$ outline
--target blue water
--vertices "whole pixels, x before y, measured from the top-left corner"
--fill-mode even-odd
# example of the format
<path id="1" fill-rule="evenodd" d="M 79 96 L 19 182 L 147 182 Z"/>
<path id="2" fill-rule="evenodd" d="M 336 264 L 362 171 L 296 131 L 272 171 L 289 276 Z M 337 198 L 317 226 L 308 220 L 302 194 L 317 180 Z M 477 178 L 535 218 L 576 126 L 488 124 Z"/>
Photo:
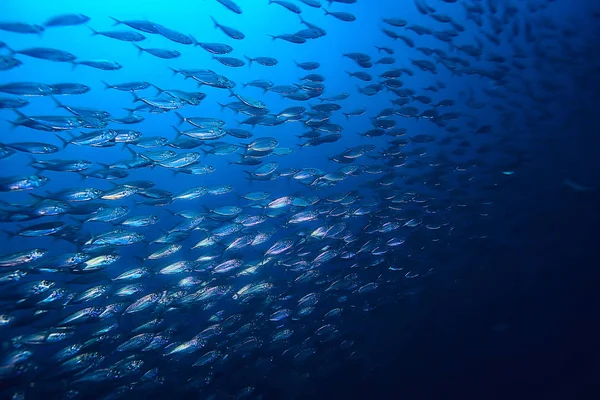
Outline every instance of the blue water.
<path id="1" fill-rule="evenodd" d="M 420 12 L 413 2 L 378 0 L 323 4 L 329 10 L 353 13 L 357 21 L 346 23 L 298 1 L 304 19 L 322 28 L 327 34 L 300 45 L 268 37 L 306 29 L 297 14 L 266 0 L 237 0 L 244 13 L 237 15 L 215 0 L 166 2 L 162 1 L 45 2 L 28 0 L 1 3 L 1 21 L 41 25 L 56 14 L 79 13 L 91 17 L 87 25 L 97 31 L 135 31 L 110 19 L 151 21 L 200 41 L 229 44 L 234 50 L 227 57 L 275 57 L 277 66 L 225 67 L 199 46 L 178 44 L 160 35 L 144 33 L 140 47 L 178 50 L 182 56 L 168 61 L 138 51 L 131 43 L 93 34 L 85 25 L 46 28 L 41 35 L 0 31 L 0 41 L 12 48 L 23 65 L 0 72 L 0 85 L 16 82 L 83 83 L 92 89 L 83 95 L 55 96 L 63 105 L 106 110 L 116 119 L 142 103 L 128 92 L 106 89 L 104 85 L 144 80 L 162 89 L 206 93 L 200 105 L 186 105 L 176 111 L 184 116 L 221 118 L 227 128 L 249 129 L 252 138 L 222 137 L 219 142 L 245 145 L 260 137 L 272 137 L 292 154 L 265 156 L 261 163 L 278 162 L 270 181 L 247 180 L 257 167 L 229 164 L 244 159 L 244 149 L 223 157 L 207 153 L 213 140 L 189 150 L 164 146 L 151 150 L 123 144 L 102 148 L 70 144 L 55 154 L 39 155 L 16 152 L 0 160 L 0 180 L 37 173 L 51 180 L 33 191 L 0 191 L 1 257 L 37 247 L 49 252 L 34 263 L 0 267 L 1 360 L 0 389 L 3 398 L 216 398 L 296 399 L 313 398 L 436 398 L 461 395 L 468 398 L 589 398 L 585 393 L 597 387 L 598 349 L 596 246 L 600 179 L 596 110 L 600 59 L 593 39 L 598 35 L 598 6 L 586 1 L 427 1 L 428 5 L 460 25 L 452 44 L 477 46 L 483 55 L 474 57 L 432 36 L 385 24 L 382 18 L 400 18 L 435 31 L 453 28 Z M 145 228 L 128 228 L 113 222 L 83 222 L 91 216 L 72 213 L 22 220 L 41 197 L 52 198 L 62 189 L 89 187 L 107 191 L 131 181 L 148 181 L 175 196 L 188 188 L 231 185 L 232 192 L 188 201 L 167 199 L 166 205 L 150 206 L 140 194 L 116 201 L 96 199 L 88 203 L 128 207 L 128 216 L 156 214 L 160 222 Z M 290 86 L 312 72 L 325 77 L 322 98 L 349 93 L 328 121 L 343 127 L 339 141 L 303 148 L 310 109 L 324 100 L 296 101 L 243 84 L 260 78 Z M 196 84 L 169 69 L 209 69 L 235 82 L 236 94 L 264 102 L 272 115 L 294 105 L 307 107 L 300 119 L 272 127 L 239 125 L 247 116 L 219 106 L 237 100 L 226 90 Z M 97 273 L 44 269 L 46 259 L 83 250 L 86 242 L 121 227 L 144 235 L 143 243 L 101 248 L 93 255 L 119 253 L 120 259 Z M 214 166 L 211 174 L 191 175 L 158 165 L 127 171 L 128 177 L 109 181 L 83 175 L 134 158 L 127 148 L 141 154 L 149 150 L 203 153 L 197 165 Z M 388 116 L 406 135 L 360 136 L 374 127 L 372 118 L 402 97 L 387 89 L 368 97 L 357 89 L 380 81 L 380 73 L 400 67 L 402 90 L 413 89 L 405 107 L 417 107 L 420 117 Z M 10 109 L 0 109 L 0 142 L 3 148 L 17 142 L 43 142 L 61 147 L 61 141 L 91 130 L 44 132 L 13 124 L 20 116 Z M 150 243 L 183 222 L 182 211 L 205 213 L 200 229 L 188 231 L 177 254 L 161 260 L 142 260 L 164 245 Z M 141 112 L 144 121 L 126 126 L 109 121 L 107 129 L 130 129 L 175 141 L 176 129 L 193 129 L 174 114 Z M 113 72 L 28 57 L 17 52 L 34 46 L 66 50 L 81 60 L 114 60 L 124 67 Z M 165 321 L 150 333 L 165 335 L 165 343 L 151 351 L 117 351 L 134 329 L 156 317 Z M 269 215 L 264 223 L 219 239 L 214 231 L 233 220 L 210 211 L 223 206 L 241 206 L 241 215 Z M 0 96 L 27 99 L 30 104 L 17 110 L 27 116 L 74 116 L 45 96 Z M 113 279 L 123 272 L 143 265 L 154 275 L 132 283 L 144 285 L 140 293 L 119 299 L 113 293 L 125 285 Z M 30 159 L 88 160 L 94 164 L 82 173 L 33 170 Z M 80 309 L 123 303 L 123 309 L 112 316 L 69 325 L 60 322 Z M 25 227 L 56 220 L 73 228 L 71 234 L 28 237 L 17 234 Z M 216 323 L 221 331 L 188 355 L 170 356 L 169 351 Z M 96 363 L 56 361 L 57 352 L 69 345 L 84 345 L 85 352 L 102 358 Z M 175 261 L 193 261 L 202 255 L 215 255 L 215 260 L 175 275 L 159 275 L 159 269 Z M 233 251 L 224 250 L 237 236 L 274 232 L 266 243 Z M 365 52 L 375 62 L 382 57 L 394 57 L 394 64 L 362 68 L 343 54 Z M 110 291 L 94 300 L 75 304 L 68 299 L 98 285 L 107 285 Z M 228 289 L 210 300 L 185 303 L 180 297 L 218 286 Z M 155 292 L 162 300 L 140 313 L 123 311 L 136 300 Z M 376 147 L 345 165 L 331 159 L 349 149 L 367 145 Z M 317 203 L 273 209 L 267 203 L 284 195 Z M 318 227 L 345 224 L 341 235 L 317 240 L 311 235 Z M 245 285 L 272 284 L 266 292 L 246 299 L 235 296 Z M 280 172 L 305 168 L 321 170 L 312 179 L 301 182 Z M 211 17 L 246 34 L 244 40 L 234 40 L 213 25 Z M 224 274 L 214 273 L 215 265 L 235 257 L 243 266 Z M 304 316 L 298 301 L 312 292 L 319 298 L 312 312 Z M 27 285 L 44 279 L 55 285 L 41 295 L 25 291 Z M 268 255 L 268 249 L 281 239 L 291 239 L 294 245 L 283 254 Z M 319 211 L 315 220 L 294 225 L 289 218 L 301 211 Z M 267 202 L 252 202 L 238 197 L 257 190 L 270 193 Z M 322 176 L 355 165 L 358 171 L 331 182 Z M 220 354 L 212 363 L 200 367 L 191 365 L 209 350 Z M 414 47 L 384 35 L 383 27 L 414 40 Z M 412 60 L 432 60 L 437 72 L 421 71 Z M 208 235 L 221 243 L 203 249 L 191 248 Z M 185 276 L 200 280 L 199 287 L 183 288 L 176 285 Z M 319 61 L 319 69 L 304 72 L 294 62 Z M 446 68 L 438 54 L 470 63 Z M 371 73 L 371 83 L 349 77 L 345 71 Z M 481 6 L 482 27 L 464 9 Z M 57 289 L 66 297 L 45 306 L 43 300 Z M 277 310 L 290 310 L 290 316 L 278 322 L 269 319 Z M 323 264 L 314 258 L 331 249 L 338 253 Z M 69 335 L 53 343 L 47 333 L 66 330 Z M 319 276 L 304 284 L 297 279 L 309 270 Z M 16 270 L 26 275 L 17 283 L 4 278 Z M 278 342 L 272 336 L 288 328 L 294 333 Z M 157 92 L 150 87 L 134 95 L 150 99 Z M 363 107 L 366 113 L 348 118 L 341 114 Z M 353 283 L 331 290 L 331 286 L 350 277 Z M 117 327 L 103 335 L 93 333 L 112 324 Z M 432 135 L 432 141 L 412 140 L 416 135 Z M 445 99 L 454 101 L 450 107 L 433 107 Z M 443 113 L 457 113 L 456 119 L 442 120 Z M 125 371 L 119 363 L 140 361 Z M 390 47 L 395 53 L 378 52 L 376 46 Z M 404 241 L 400 246 L 386 245 L 392 238 Z M 433 120 L 421 113 L 436 108 Z M 324 316 L 339 307 L 342 316 Z M 440 51 L 427 56 L 419 47 Z M 430 105 L 417 100 L 418 96 L 430 97 Z M 395 230 L 385 231 L 385 224 L 397 223 Z M 526 27 L 531 27 L 533 40 L 527 40 Z M 360 248 L 377 241 L 367 252 Z"/>

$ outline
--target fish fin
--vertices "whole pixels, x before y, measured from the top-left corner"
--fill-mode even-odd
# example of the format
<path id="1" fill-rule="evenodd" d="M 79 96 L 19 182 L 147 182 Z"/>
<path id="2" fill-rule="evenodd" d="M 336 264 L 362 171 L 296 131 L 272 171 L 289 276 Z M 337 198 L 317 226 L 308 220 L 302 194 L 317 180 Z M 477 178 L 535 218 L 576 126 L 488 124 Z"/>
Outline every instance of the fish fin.
<path id="1" fill-rule="evenodd" d="M 175 111 L 175 115 L 179 118 L 179 122 L 178 125 L 180 126 L 186 121 L 185 117 L 182 116 L 179 112 Z"/>
<path id="2" fill-rule="evenodd" d="M 248 60 L 249 66 L 250 68 L 252 64 L 252 62 L 255 61 L 251 58 L 245 55 L 243 56 Z"/>

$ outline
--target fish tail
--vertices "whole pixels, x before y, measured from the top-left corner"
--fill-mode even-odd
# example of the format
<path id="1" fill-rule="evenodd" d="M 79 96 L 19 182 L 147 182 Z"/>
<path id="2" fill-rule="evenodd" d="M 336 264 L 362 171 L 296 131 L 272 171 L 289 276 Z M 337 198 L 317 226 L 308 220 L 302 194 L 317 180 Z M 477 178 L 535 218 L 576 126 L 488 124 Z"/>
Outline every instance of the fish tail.
<path id="1" fill-rule="evenodd" d="M 6 120 L 7 122 L 11 124 L 10 127 L 11 130 L 13 130 L 20 125 L 17 121 Z"/>
<path id="2" fill-rule="evenodd" d="M 179 126 L 185 122 L 185 117 L 182 116 L 179 112 L 175 111 L 175 115 L 179 118 L 179 122 L 178 124 Z"/>
<path id="3" fill-rule="evenodd" d="M 40 170 L 44 168 L 37 167 L 32 164 L 34 164 L 38 162 L 32 155 L 27 155 L 27 156 L 29 160 L 28 165 L 32 167 L 37 170 Z"/>
<path id="4" fill-rule="evenodd" d="M 254 180 L 251 175 L 249 176 L 245 176 L 244 178 L 248 180 L 250 183 L 251 186 Z"/>
<path id="5" fill-rule="evenodd" d="M 267 34 L 267 35 L 271 37 L 273 41 L 276 39 L 277 39 L 277 37 L 273 35 Z"/>
<path id="6" fill-rule="evenodd" d="M 16 109 L 11 109 L 20 117 L 18 118 L 22 118 L 24 119 L 28 118 L 24 113 Z"/>
<path id="7" fill-rule="evenodd" d="M 56 134 L 55 136 L 62 142 L 62 149 L 65 149 L 70 143 L 70 142 Z"/>
<path id="8" fill-rule="evenodd" d="M 10 239 L 14 238 L 17 234 L 13 232 L 6 230 L 2 230 L 0 231 L 9 237 L 9 239 Z"/>
<path id="9" fill-rule="evenodd" d="M 323 7 L 322 7 L 324 11 L 325 15 L 329 15 L 331 14 L 328 10 Z M 331 3 L 330 4 L 331 6 Z"/>
<path id="10" fill-rule="evenodd" d="M 117 25 L 122 24 L 122 21 L 121 21 L 114 17 L 110 16 L 110 17 L 114 22 L 112 26 L 116 26 Z"/>
<path id="11" fill-rule="evenodd" d="M 135 108 L 122 108 L 125 110 L 129 112 L 129 114 L 131 114 L 135 113 L 135 111 L 139 110 Z"/>
<path id="12" fill-rule="evenodd" d="M 177 69 L 169 66 L 168 68 L 172 70 L 173 72 L 173 76 L 178 75 L 176 74 L 180 73 L 180 70 Z"/>
<path id="13" fill-rule="evenodd" d="M 144 51 L 144 49 L 142 47 L 135 43 L 132 44 L 138 49 L 138 56 L 141 56 Z"/>
<path id="14" fill-rule="evenodd" d="M 175 130 L 177 134 L 176 137 L 178 138 L 184 133 L 180 130 L 176 127 L 177 126 L 171 125 L 174 130 Z"/>
<path id="15" fill-rule="evenodd" d="M 111 89 L 112 87 L 111 85 L 106 82 L 107 81 L 102 80 L 101 82 L 105 85 L 105 90 Z"/>
<path id="16" fill-rule="evenodd" d="M 134 97 L 134 101 L 133 101 L 134 103 L 140 101 L 141 99 L 135 92 L 131 92 L 132 96 Z"/>
<path id="17" fill-rule="evenodd" d="M 61 103 L 60 102 L 55 96 L 50 95 L 51 99 L 53 100 L 56 105 L 56 108 L 64 108 L 65 106 Z"/>
<path id="18" fill-rule="evenodd" d="M 29 195 L 30 196 L 38 200 L 45 200 L 46 198 L 46 197 L 36 194 L 32 193 L 28 193 Z"/>
<path id="19" fill-rule="evenodd" d="M 92 32 L 91 35 L 92 36 L 98 35 L 100 33 L 91 27 L 87 25 L 86 25 L 91 31 Z"/>
<path id="20" fill-rule="evenodd" d="M 126 147 L 125 145 L 127 151 L 128 150 L 134 157 L 138 157 L 140 155 L 137 152 L 132 149 L 127 144 Z"/>
<path id="21" fill-rule="evenodd" d="M 214 27 L 215 29 L 220 27 L 219 23 L 218 23 L 214 17 L 210 16 L 210 17 L 214 24 Z"/>
<path id="22" fill-rule="evenodd" d="M 220 106 L 220 111 L 223 111 L 226 107 L 227 109 L 227 106 L 219 102 L 216 103 Z"/>
<path id="23" fill-rule="evenodd" d="M 251 58 L 245 55 L 243 56 L 248 60 L 249 66 L 250 68 L 252 64 L 252 62 L 255 61 Z"/>
<path id="24" fill-rule="evenodd" d="M 74 61 L 70 61 L 72 65 L 72 70 L 76 70 L 75 69 L 78 63 L 77 62 L 73 60 Z"/>

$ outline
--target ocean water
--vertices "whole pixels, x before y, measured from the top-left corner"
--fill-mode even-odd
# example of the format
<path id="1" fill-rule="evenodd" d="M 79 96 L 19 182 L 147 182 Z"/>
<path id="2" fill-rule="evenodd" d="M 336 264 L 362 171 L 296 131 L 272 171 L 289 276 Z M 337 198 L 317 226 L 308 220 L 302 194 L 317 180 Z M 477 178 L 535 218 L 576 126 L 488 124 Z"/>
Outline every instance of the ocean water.
<path id="1" fill-rule="evenodd" d="M 385 1 L 316 1 L 270 2 L 266 0 L 130 1 L 9 1 L 0 4 L 0 228 L 3 234 L 0 246 L 0 394 L 10 399 L 191 398 L 197 399 L 430 398 L 460 395 L 469 398 L 585 398 L 599 385 L 596 248 L 600 178 L 596 109 L 600 67 L 596 43 L 600 10 L 592 1 Z M 48 26 L 49 19 L 63 14 L 86 16 L 84 23 Z M 212 19 L 245 34 L 240 41 L 217 28 Z M 85 94 L 69 94 L 59 83 L 85 84 Z M 201 44 L 231 45 L 227 54 L 211 54 Z M 135 48 L 177 51 L 169 60 Z M 101 59 L 104 70 L 79 63 Z M 113 86 L 128 83 L 143 90 L 118 90 Z M 303 62 L 319 63 L 314 70 L 300 68 Z M 74 62 L 56 62 L 57 57 L 72 57 Z"/>

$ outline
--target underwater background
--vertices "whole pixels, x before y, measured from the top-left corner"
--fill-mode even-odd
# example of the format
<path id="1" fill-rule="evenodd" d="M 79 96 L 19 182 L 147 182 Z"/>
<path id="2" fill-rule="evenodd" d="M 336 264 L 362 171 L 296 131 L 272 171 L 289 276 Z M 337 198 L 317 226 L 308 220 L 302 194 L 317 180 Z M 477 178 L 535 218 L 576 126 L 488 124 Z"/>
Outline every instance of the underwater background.
<path id="1" fill-rule="evenodd" d="M 600 7 L 594 1 L 408 0 L 325 0 L 67 1 L 5 0 L 0 7 L 0 398 L 23 399 L 200 398 L 204 399 L 431 398 L 460 395 L 469 398 L 593 398 L 600 371 L 597 250 L 600 195 L 596 106 L 600 86 L 597 38 Z"/>

